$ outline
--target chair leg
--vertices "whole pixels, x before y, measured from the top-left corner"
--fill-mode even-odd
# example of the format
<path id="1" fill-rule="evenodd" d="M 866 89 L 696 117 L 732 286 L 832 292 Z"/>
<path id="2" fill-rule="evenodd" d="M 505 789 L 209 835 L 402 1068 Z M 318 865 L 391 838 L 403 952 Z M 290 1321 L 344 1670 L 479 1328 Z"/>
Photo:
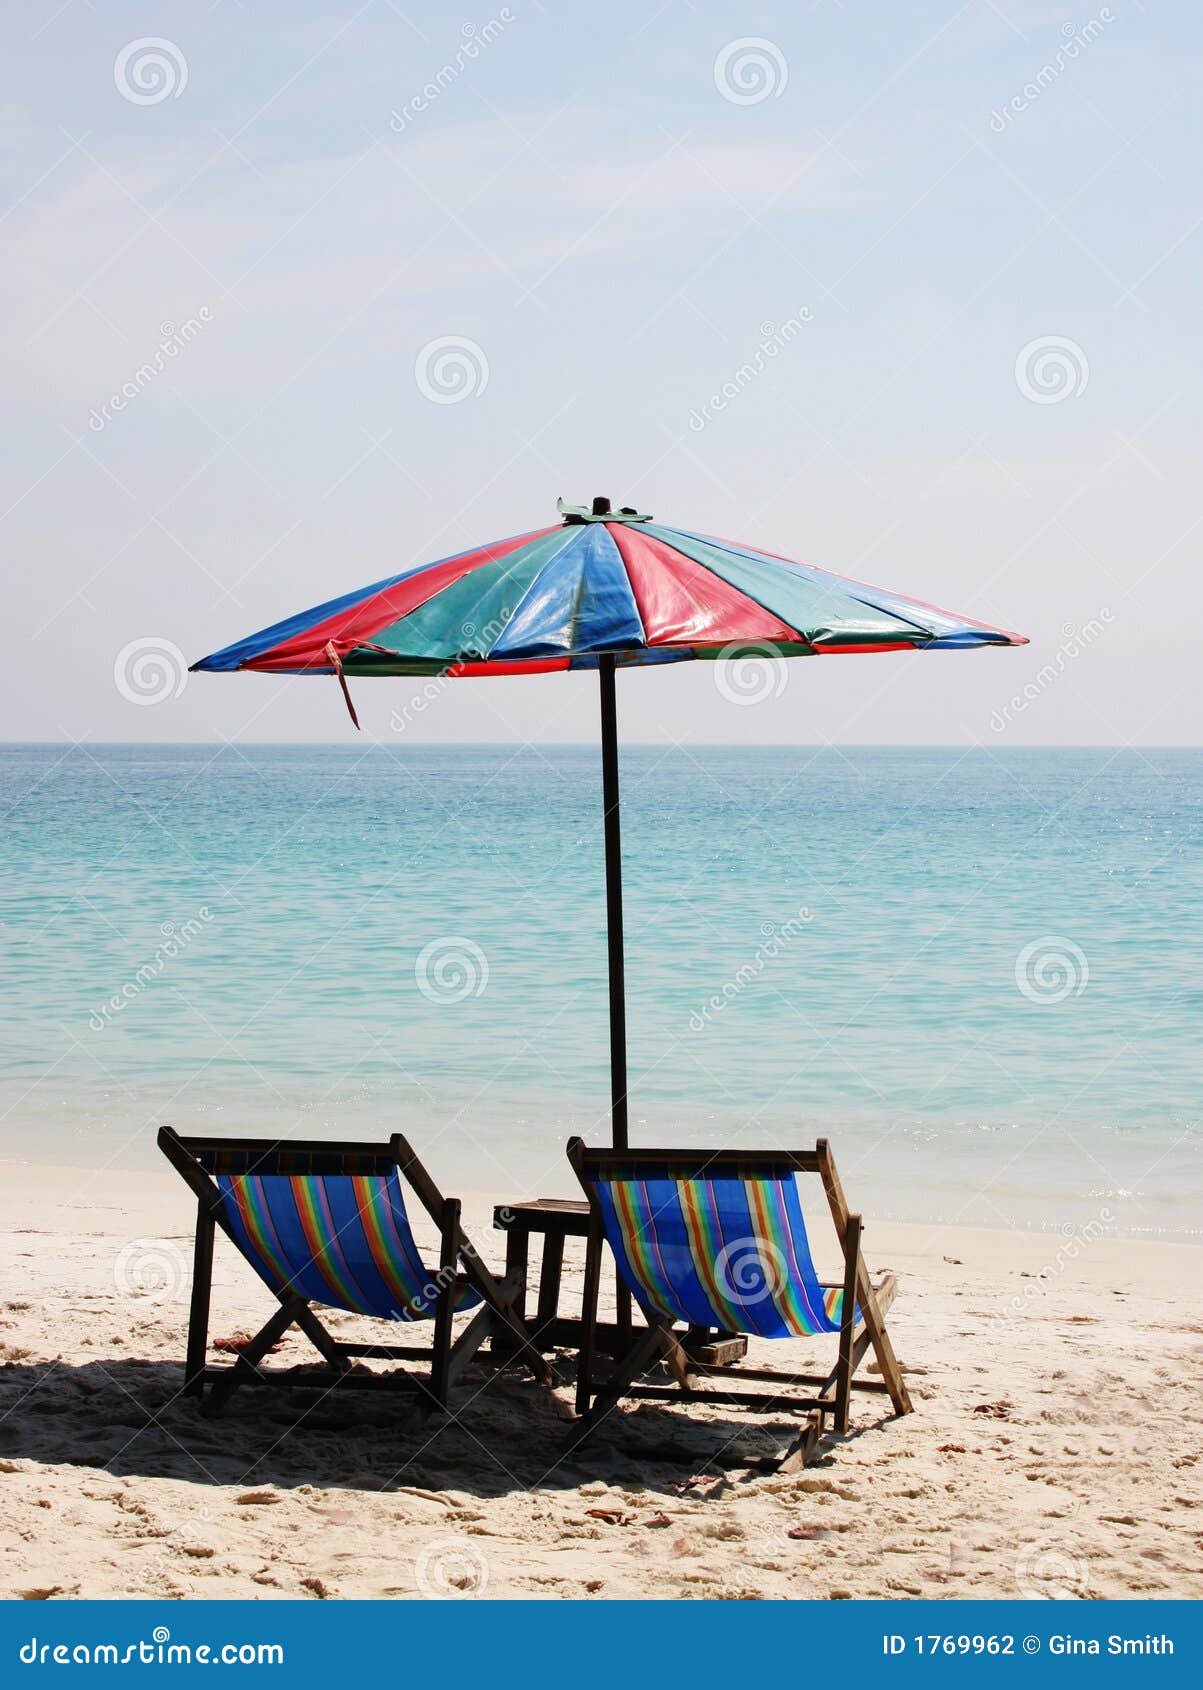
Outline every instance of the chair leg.
<path id="1" fill-rule="evenodd" d="M 616 1365 L 615 1372 L 601 1389 L 581 1424 L 578 1442 L 591 1433 L 598 1423 L 615 1408 L 631 1383 L 649 1367 L 658 1356 L 664 1356 L 671 1333 L 663 1316 L 649 1316 L 649 1326 L 627 1353 Z"/>
<path id="2" fill-rule="evenodd" d="M 296 1315 L 297 1325 L 323 1357 L 337 1372 L 348 1372 L 352 1364 L 342 1348 L 326 1329 L 312 1309 L 303 1303 Z"/>
<path id="3" fill-rule="evenodd" d="M 305 1306 L 297 1299 L 291 1299 L 281 1305 L 240 1354 L 236 1362 L 223 1377 L 212 1385 L 207 1398 L 203 1402 L 203 1411 L 208 1418 L 220 1414 L 236 1390 L 243 1384 L 252 1382 L 257 1374 L 257 1365 L 290 1326 L 297 1322 L 298 1308 Z"/>
<path id="4" fill-rule="evenodd" d="M 845 1263 L 834 1415 L 836 1427 L 841 1435 L 846 1435 L 849 1428 L 855 1329 L 857 1308 L 856 1297 L 860 1266 L 861 1216 L 852 1213 L 848 1218 L 843 1241 Z"/>
<path id="5" fill-rule="evenodd" d="M 889 1335 L 875 1308 L 865 1311 L 866 1324 L 882 1376 L 887 1385 L 895 1413 L 901 1415 L 913 1412 L 913 1407 Z M 866 1275 L 862 1270 L 861 1298 L 869 1297 L 875 1305 L 874 1293 Z"/>
<path id="6" fill-rule="evenodd" d="M 469 1282 L 493 1311 L 499 1328 L 514 1345 L 514 1358 L 529 1368 L 538 1383 L 549 1388 L 555 1383 L 555 1374 L 546 1359 L 532 1342 L 530 1333 L 520 1311 L 525 1298 L 524 1272 L 521 1283 L 501 1282 L 485 1266 L 467 1237 L 457 1226 L 459 1257 Z"/>
<path id="7" fill-rule="evenodd" d="M 533 1341 L 525 1323 L 515 1311 L 512 1294 L 502 1294 L 495 1283 L 485 1301 L 492 1310 L 496 1326 L 504 1332 L 509 1340 L 507 1361 L 515 1361 L 528 1368 L 538 1384 L 550 1390 L 556 1383 L 556 1375 L 550 1363 Z"/>
<path id="8" fill-rule="evenodd" d="M 459 1232 L 461 1205 L 458 1200 L 446 1199 L 443 1203 L 443 1218 L 440 1253 L 439 1279 L 434 1326 L 431 1389 L 437 1407 L 444 1412 L 448 1404 L 452 1326 L 455 1304 L 455 1281 L 459 1250 Z"/>
<path id="9" fill-rule="evenodd" d="M 802 1470 L 817 1453 L 823 1429 L 823 1410 L 813 1410 L 808 1413 L 803 1429 L 784 1454 L 776 1469 L 779 1474 L 788 1475 Z"/>
<path id="10" fill-rule="evenodd" d="M 204 1377 L 207 1349 L 207 1335 L 210 1307 L 215 1225 L 209 1201 L 202 1196 L 198 1201 L 198 1211 L 194 1250 L 193 1272 L 185 1369 L 184 1393 L 196 1396 L 203 1395 Z"/>
<path id="11" fill-rule="evenodd" d="M 495 1328 L 495 1315 L 488 1306 L 480 1310 L 451 1347 L 448 1359 L 447 1372 L 448 1386 L 456 1383 L 485 1340 Z"/>
<path id="12" fill-rule="evenodd" d="M 896 1356 L 862 1255 L 859 1267 L 857 1292 L 866 1335 L 873 1347 L 883 1380 L 887 1387 L 896 1414 L 903 1415 L 913 1411 L 913 1406 Z"/>
<path id="13" fill-rule="evenodd" d="M 692 1389 L 689 1367 L 689 1357 L 684 1347 L 670 1327 L 664 1327 L 663 1332 L 663 1347 L 664 1359 L 677 1384 L 684 1390 Z"/>
<path id="14" fill-rule="evenodd" d="M 857 1296 L 865 1328 L 873 1347 L 896 1413 L 900 1415 L 913 1411 L 905 1383 L 879 1308 L 866 1265 L 862 1256 L 857 1271 Z M 817 1145 L 820 1161 L 820 1172 L 838 1237 L 842 1244 L 850 1216 L 845 1196 L 827 1140 L 820 1140 Z"/>

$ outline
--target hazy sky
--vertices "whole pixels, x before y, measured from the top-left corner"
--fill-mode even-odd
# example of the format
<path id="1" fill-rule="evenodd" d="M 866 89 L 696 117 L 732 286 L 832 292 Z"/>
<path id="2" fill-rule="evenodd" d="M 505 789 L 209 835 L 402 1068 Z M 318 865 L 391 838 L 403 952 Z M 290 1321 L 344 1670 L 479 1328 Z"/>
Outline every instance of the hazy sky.
<path id="1" fill-rule="evenodd" d="M 1195 6 L 1121 1 L 1076 10 L 1019 0 L 727 4 L 395 4 L 261 6 L 49 0 L 5 7 L 2 309 L 8 400 L 0 489 L 7 616 L 4 738 L 337 739 L 351 734 L 333 681 L 176 674 L 177 650 L 190 661 L 299 608 L 412 565 L 548 522 L 558 493 L 575 503 L 601 491 L 677 525 L 737 537 L 1028 633 L 1028 649 L 792 662 L 785 686 L 749 709 L 724 698 L 709 663 L 621 677 L 622 732 L 631 739 L 1198 744 L 1199 484 L 1199 31 Z M 368 734 L 428 740 L 589 739 L 597 729 L 594 679 L 557 676 L 451 684 L 415 714 L 419 681 L 359 681 L 355 696 Z"/>

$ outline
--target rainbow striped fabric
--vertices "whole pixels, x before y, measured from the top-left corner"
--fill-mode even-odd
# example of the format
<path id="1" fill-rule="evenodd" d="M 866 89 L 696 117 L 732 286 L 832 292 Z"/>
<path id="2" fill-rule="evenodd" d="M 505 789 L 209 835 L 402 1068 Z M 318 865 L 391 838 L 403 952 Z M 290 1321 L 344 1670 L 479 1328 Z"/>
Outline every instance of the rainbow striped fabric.
<path id="1" fill-rule="evenodd" d="M 653 522 L 634 513 L 615 513 L 603 520 L 579 520 L 570 513 L 562 524 L 524 533 L 430 563 L 409 565 L 400 573 L 294 615 L 195 663 L 195 670 L 364 675 L 505 675 L 597 667 L 599 654 L 610 653 L 624 666 L 731 656 L 733 648 L 750 647 L 765 656 L 826 655 L 1025 644 L 1024 637 L 901 595 L 731 541 Z"/>
<path id="2" fill-rule="evenodd" d="M 424 1266 L 412 1234 L 399 1177 L 394 1169 L 386 1174 L 216 1174 L 228 1224 L 244 1255 L 274 1292 L 290 1288 L 309 1301 L 391 1320 L 413 1320 L 434 1316 L 438 1276 Z M 480 1293 L 465 1286 L 457 1299 L 457 1310 L 480 1303 Z"/>
<path id="3" fill-rule="evenodd" d="M 628 1168 L 606 1169 L 606 1178 L 589 1180 L 600 1204 L 606 1236 L 621 1272 L 637 1301 L 647 1310 L 689 1323 L 770 1339 L 834 1332 L 840 1327 L 843 1289 L 820 1287 L 813 1265 L 793 1172 L 788 1168 L 725 1168 L 704 1179 L 676 1179 L 634 1163 Z"/>

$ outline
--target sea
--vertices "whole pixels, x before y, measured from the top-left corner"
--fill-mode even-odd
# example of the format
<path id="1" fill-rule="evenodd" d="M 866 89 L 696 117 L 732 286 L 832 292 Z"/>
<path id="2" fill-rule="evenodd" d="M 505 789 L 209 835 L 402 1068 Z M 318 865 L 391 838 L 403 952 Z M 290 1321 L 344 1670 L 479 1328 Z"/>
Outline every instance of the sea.
<path id="1" fill-rule="evenodd" d="M 852 1206 L 889 1220 L 1190 1240 L 1203 1236 L 1203 752 L 1193 750 L 627 746 L 621 753 L 631 1143 L 792 1149 L 830 1139 Z M 447 1190 L 569 1195 L 566 1139 L 606 1143 L 610 1127 L 600 756 L 596 746 L 81 745 L 0 748 L 0 1160 L 92 1169 L 156 1167 L 155 1129 L 278 1137 L 375 1138 L 406 1131 Z"/>

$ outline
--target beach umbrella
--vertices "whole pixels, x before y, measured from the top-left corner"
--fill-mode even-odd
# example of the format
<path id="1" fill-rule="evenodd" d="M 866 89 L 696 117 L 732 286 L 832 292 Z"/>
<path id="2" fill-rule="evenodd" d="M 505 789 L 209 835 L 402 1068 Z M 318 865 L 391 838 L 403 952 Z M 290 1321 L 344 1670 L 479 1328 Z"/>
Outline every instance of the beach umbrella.
<path id="1" fill-rule="evenodd" d="M 347 677 L 404 675 L 467 678 L 593 669 L 599 674 L 609 978 L 612 1140 L 616 1149 L 628 1143 L 625 1001 L 615 674 L 621 668 L 698 659 L 822 657 L 908 650 L 940 651 L 1026 644 L 1024 637 L 755 548 L 657 523 L 651 517 L 595 497 L 590 506 L 569 507 L 558 501 L 558 523 L 408 569 L 293 616 L 199 661 L 193 670 L 335 675 L 357 728 Z"/>

